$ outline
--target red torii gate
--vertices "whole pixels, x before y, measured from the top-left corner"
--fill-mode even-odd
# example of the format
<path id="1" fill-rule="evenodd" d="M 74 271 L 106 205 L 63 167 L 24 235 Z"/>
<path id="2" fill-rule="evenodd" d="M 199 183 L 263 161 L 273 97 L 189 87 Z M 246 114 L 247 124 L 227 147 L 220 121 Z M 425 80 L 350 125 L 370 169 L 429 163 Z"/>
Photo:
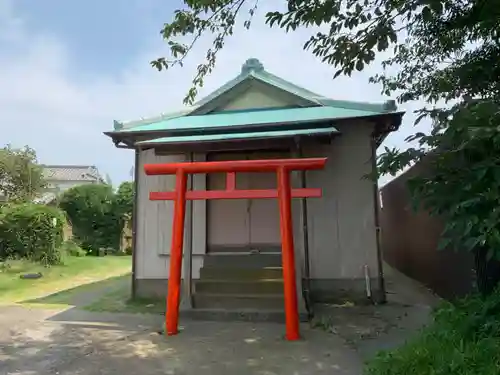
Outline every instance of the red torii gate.
<path id="1" fill-rule="evenodd" d="M 327 158 L 302 158 L 298 159 L 248 160 L 209 162 L 193 162 L 158 164 L 146 164 L 144 168 L 146 175 L 176 175 L 175 192 L 150 192 L 150 200 L 174 200 L 174 215 L 170 259 L 170 271 L 168 287 L 166 319 L 166 331 L 168 335 L 174 335 L 178 333 L 178 322 L 180 295 L 181 272 L 186 204 L 186 200 L 235 199 L 251 199 L 274 198 L 279 199 L 280 221 L 280 230 L 282 242 L 282 262 L 284 285 L 286 336 L 288 340 L 299 340 L 299 318 L 298 313 L 294 247 L 291 208 L 291 198 L 321 197 L 322 193 L 321 189 L 313 188 L 306 188 L 292 189 L 290 182 L 290 172 L 294 170 L 316 170 L 324 168 Z M 248 190 L 236 190 L 236 172 L 276 172 L 278 189 Z M 226 189 L 209 191 L 187 191 L 187 178 L 188 174 L 217 173 L 226 173 Z"/>

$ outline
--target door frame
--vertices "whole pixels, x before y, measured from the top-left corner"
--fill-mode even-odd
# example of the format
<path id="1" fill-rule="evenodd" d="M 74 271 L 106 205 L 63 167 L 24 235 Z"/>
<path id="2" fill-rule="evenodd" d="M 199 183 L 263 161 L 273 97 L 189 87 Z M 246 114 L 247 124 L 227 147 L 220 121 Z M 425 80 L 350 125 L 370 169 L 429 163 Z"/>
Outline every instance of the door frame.
<path id="1" fill-rule="evenodd" d="M 253 154 L 262 153 L 260 152 L 283 154 L 284 152 L 289 153 L 289 157 L 292 157 L 293 150 L 289 147 L 283 147 L 275 146 L 277 147 L 262 149 L 254 149 L 232 150 L 211 151 L 206 153 L 205 161 L 214 161 L 214 155 L 227 154 L 239 154 L 243 153 L 247 155 L 245 160 L 248 160 L 248 156 Z M 231 249 L 236 249 L 241 248 L 241 251 L 233 251 L 220 248 L 214 251 L 209 249 L 209 213 L 210 207 L 209 202 L 207 200 L 205 226 L 205 254 L 230 255 L 249 253 L 251 253 L 253 249 L 251 244 L 245 245 L 230 245 Z M 263 251 L 262 254 L 274 254 L 278 253 L 281 254 L 281 243 L 279 244 L 268 244 L 270 245 L 261 244 L 261 247 L 266 247 L 272 249 L 269 251 Z M 205 186 L 209 187 L 209 174 L 205 174 Z"/>

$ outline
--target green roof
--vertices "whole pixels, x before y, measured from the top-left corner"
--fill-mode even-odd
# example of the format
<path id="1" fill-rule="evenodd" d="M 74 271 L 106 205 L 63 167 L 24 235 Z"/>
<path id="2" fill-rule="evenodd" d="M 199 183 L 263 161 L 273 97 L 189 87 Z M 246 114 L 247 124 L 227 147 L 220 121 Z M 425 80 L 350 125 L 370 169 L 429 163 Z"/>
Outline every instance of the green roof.
<path id="1" fill-rule="evenodd" d="M 237 85 L 244 81 L 251 79 L 260 81 L 302 98 L 311 102 L 311 105 L 332 106 L 340 108 L 365 110 L 381 112 L 388 112 L 396 110 L 395 102 L 378 103 L 360 102 L 340 100 L 335 100 L 313 92 L 297 85 L 273 74 L 265 70 L 263 65 L 257 58 L 249 58 L 242 66 L 240 74 L 217 89 L 205 97 L 196 102 L 193 109 L 195 111 L 206 104 L 210 102 L 225 92 L 227 92 Z"/>
<path id="2" fill-rule="evenodd" d="M 330 107 L 308 107 L 304 108 L 291 108 L 229 111 L 197 116 L 188 116 L 173 118 L 153 123 L 120 130 L 115 133 L 155 132 L 160 131 L 186 131 L 203 130 L 208 131 L 218 129 L 238 128 L 270 125 L 312 123 L 325 122 L 347 118 L 365 117 L 369 116 L 380 115 L 379 112 Z"/>
<path id="3" fill-rule="evenodd" d="M 136 143 L 139 137 L 162 137 L 156 143 L 150 140 L 148 144 L 190 142 L 194 140 L 219 141 L 229 139 L 241 139 L 236 137 L 253 138 L 267 134 L 265 137 L 275 137 L 288 136 L 282 132 L 331 127 L 333 122 L 346 119 L 389 116 L 388 121 L 384 122 L 387 132 L 397 129 L 401 123 L 403 112 L 398 112 L 394 101 L 379 103 L 356 102 L 330 99 L 289 82 L 266 71 L 260 61 L 251 57 L 243 65 L 239 75 L 193 105 L 180 111 L 128 122 L 114 121 L 114 131 L 105 132 L 117 145 L 122 143 L 131 148 L 135 144 L 147 144 L 142 142 Z M 255 80 L 301 98 L 286 108 L 254 108 L 231 111 L 214 112 L 222 107 L 233 91 L 237 93 L 251 86 Z M 177 137 L 168 143 L 166 137 Z"/>
<path id="4" fill-rule="evenodd" d="M 194 105 L 172 113 L 163 113 L 157 116 L 130 121 L 126 122 L 114 121 L 114 127 L 115 131 L 130 129 L 142 125 L 157 123 L 161 121 L 184 116 L 195 116 L 208 105 L 221 95 L 230 91 L 238 85 L 248 81 L 259 81 L 301 98 L 311 104 L 306 107 L 313 106 L 325 106 L 334 107 L 340 109 L 345 109 L 384 113 L 394 113 L 397 109 L 394 101 L 388 101 L 384 103 L 375 103 L 338 100 L 332 99 L 313 92 L 292 83 L 265 70 L 261 62 L 254 58 L 250 58 L 243 64 L 240 74 L 223 85 L 205 97 L 196 102 Z"/>
<path id="5" fill-rule="evenodd" d="M 137 142 L 136 145 L 148 145 L 171 144 L 202 143 L 225 141 L 231 141 L 257 139 L 282 138 L 290 138 L 298 136 L 317 136 L 338 133 L 337 129 L 333 127 L 326 127 L 328 128 L 305 129 L 297 129 L 278 131 L 244 132 L 246 133 L 219 134 L 180 136 L 166 137 L 145 141 Z"/>

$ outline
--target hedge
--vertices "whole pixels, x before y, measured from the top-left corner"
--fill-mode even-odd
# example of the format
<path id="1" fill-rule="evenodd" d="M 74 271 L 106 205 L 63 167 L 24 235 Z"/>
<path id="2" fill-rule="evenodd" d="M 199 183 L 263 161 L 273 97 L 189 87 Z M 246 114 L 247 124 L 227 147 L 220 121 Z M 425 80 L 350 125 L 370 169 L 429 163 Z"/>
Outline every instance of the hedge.
<path id="1" fill-rule="evenodd" d="M 124 220 L 132 214 L 133 196 L 133 184 L 129 182 L 123 182 L 115 194 L 111 185 L 105 184 L 86 184 L 73 187 L 64 192 L 60 198 L 59 207 L 67 213 L 72 225 L 74 240 L 91 255 L 99 255 L 104 252 L 108 253 L 116 251 L 120 246 L 120 241 Z"/>
<path id="2" fill-rule="evenodd" d="M 65 215 L 59 208 L 30 203 L 20 204 L 6 205 L 0 209 L 0 260 L 4 260 L 10 258 L 25 258 L 40 262 L 48 265 L 62 263 L 61 254 L 59 248 L 63 241 L 63 228 L 65 224 Z"/>
<path id="3" fill-rule="evenodd" d="M 73 187 L 64 192 L 60 199 L 59 205 L 67 214 L 72 224 L 74 238 L 80 245 L 84 249 L 93 254 L 98 252 L 102 248 L 118 248 L 120 233 L 120 219 L 115 209 L 115 196 L 112 187 L 106 184 L 87 184 Z"/>

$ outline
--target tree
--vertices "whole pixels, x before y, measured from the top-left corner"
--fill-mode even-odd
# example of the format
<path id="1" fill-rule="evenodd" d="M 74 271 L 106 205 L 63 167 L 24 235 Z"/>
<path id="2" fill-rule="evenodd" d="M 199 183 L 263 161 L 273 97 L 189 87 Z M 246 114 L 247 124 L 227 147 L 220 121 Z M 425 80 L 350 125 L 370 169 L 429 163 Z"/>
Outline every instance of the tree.
<path id="1" fill-rule="evenodd" d="M 121 183 L 116 192 L 115 201 L 117 213 L 121 218 L 125 215 L 130 216 L 132 215 L 134 198 L 134 186 L 133 182 L 126 181 Z"/>
<path id="2" fill-rule="evenodd" d="M 134 201 L 134 183 L 130 181 L 126 181 L 121 183 L 116 192 L 115 197 L 115 208 L 114 210 L 119 219 L 121 232 L 120 233 L 123 242 L 127 232 L 132 230 L 132 220 Z M 128 250 L 122 246 L 119 248 L 126 253 Z"/>
<path id="3" fill-rule="evenodd" d="M 115 198 L 113 190 L 111 186 L 106 184 L 84 184 L 69 189 L 64 192 L 60 199 L 59 205 L 67 214 L 71 222 L 75 239 L 90 253 L 98 254 L 100 248 L 110 248 L 117 249 L 118 247 L 121 230 L 120 225 L 121 221 L 115 208 Z"/>
<path id="4" fill-rule="evenodd" d="M 419 161 L 431 152 L 432 173 L 428 176 L 413 180 L 410 185 L 417 204 L 442 217 L 446 223 L 441 247 L 451 246 L 475 252 L 480 289 L 488 294 L 500 279 L 500 268 L 496 266 L 500 255 L 500 157 L 500 110 L 500 8 L 495 0 L 287 0 L 287 9 L 268 12 L 265 17 L 269 27 L 279 27 L 288 32 L 310 26 L 327 26 L 327 31 L 314 31 L 303 47 L 337 69 L 334 77 L 351 74 L 355 70 L 361 71 L 368 65 L 374 63 L 383 51 L 392 51 L 391 56 L 380 62 L 383 68 L 395 68 L 396 74 L 383 73 L 370 78 L 371 82 L 381 85 L 384 95 L 396 95 L 399 103 L 417 100 L 425 101 L 430 106 L 419 109 L 416 124 L 426 117 L 432 120 L 433 126 L 430 132 L 417 132 L 407 140 L 418 145 L 404 150 L 388 149 L 378 158 L 379 173 L 394 173 Z M 258 3 L 253 0 L 184 0 L 187 7 L 177 10 L 172 21 L 165 24 L 161 32 L 170 47 L 170 57 L 162 57 L 150 63 L 160 71 L 182 63 L 202 33 L 214 33 L 213 46 L 206 52 L 207 59 L 199 65 L 191 88 L 185 98 L 185 103 L 192 103 L 204 78 L 215 66 L 217 53 L 223 48 L 225 39 L 231 35 L 238 21 L 249 29 Z M 192 37 L 191 43 L 179 42 L 178 37 Z M 248 16 L 242 19 L 238 14 L 248 10 Z"/>
<path id="5" fill-rule="evenodd" d="M 16 149 L 8 145 L 0 149 L 0 191 L 11 201 L 31 201 L 47 185 L 43 175 L 43 167 L 37 163 L 36 152 L 28 146 Z"/>

